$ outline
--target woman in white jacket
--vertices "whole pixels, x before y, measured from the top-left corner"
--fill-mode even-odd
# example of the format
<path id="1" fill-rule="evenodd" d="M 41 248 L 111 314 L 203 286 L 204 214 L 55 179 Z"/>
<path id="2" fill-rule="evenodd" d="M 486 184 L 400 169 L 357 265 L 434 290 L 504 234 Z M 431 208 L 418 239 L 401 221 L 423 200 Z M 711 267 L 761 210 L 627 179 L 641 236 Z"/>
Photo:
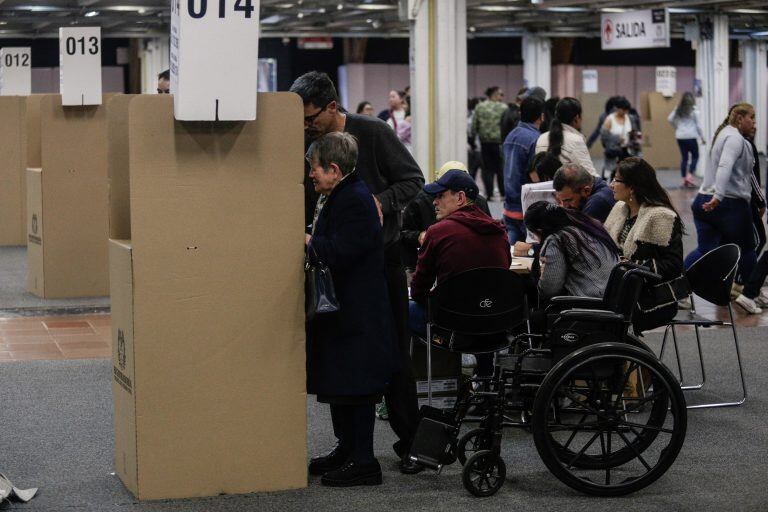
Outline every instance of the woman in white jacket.
<path id="1" fill-rule="evenodd" d="M 685 92 L 679 105 L 670 113 L 668 120 L 675 129 L 675 135 L 681 154 L 681 175 L 684 187 L 694 187 L 695 183 L 693 178 L 699 158 L 699 151 L 697 137 L 701 140 L 702 145 L 705 144 L 703 133 L 700 123 L 699 114 L 695 104 L 693 93 Z"/>
<path id="2" fill-rule="evenodd" d="M 575 163 L 580 165 L 597 177 L 597 174 L 586 144 L 586 139 L 580 131 L 582 120 L 582 108 L 580 103 L 576 98 L 566 97 L 559 101 L 555 108 L 555 114 L 550 126 L 550 130 L 539 136 L 535 148 L 535 154 L 542 152 L 547 152 L 559 158 L 563 164 Z"/>

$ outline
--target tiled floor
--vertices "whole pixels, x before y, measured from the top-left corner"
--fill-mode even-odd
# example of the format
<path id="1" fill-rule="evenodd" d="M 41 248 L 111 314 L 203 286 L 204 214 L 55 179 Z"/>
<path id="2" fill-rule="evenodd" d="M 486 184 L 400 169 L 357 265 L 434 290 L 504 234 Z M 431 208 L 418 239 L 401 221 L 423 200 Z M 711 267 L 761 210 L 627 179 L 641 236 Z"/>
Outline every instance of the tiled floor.
<path id="1" fill-rule="evenodd" d="M 111 357 L 111 315 L 73 315 L 61 317 L 40 317 L 0 318 L 0 361 L 11 361 L 43 359 L 47 360 L 70 359 L 103 358 Z"/>

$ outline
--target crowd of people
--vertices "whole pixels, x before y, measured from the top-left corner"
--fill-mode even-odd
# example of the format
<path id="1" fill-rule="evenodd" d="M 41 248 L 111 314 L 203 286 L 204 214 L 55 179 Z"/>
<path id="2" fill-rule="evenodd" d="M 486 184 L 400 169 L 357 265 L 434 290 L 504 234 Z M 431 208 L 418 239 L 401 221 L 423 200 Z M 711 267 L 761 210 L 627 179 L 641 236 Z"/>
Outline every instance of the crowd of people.
<path id="1" fill-rule="evenodd" d="M 734 290 L 735 302 L 753 314 L 768 305 L 768 298 L 760 292 L 768 271 L 768 252 L 757 258 L 761 245 L 756 229 L 765 213 L 765 197 L 759 185 L 759 163 L 754 145 L 755 111 L 749 104 L 735 104 L 712 141 L 701 187 L 691 207 L 699 246 L 684 258 L 683 236 L 688 230 L 652 166 L 639 155 L 640 124 L 625 98 L 612 98 L 598 124 L 598 135 L 588 140 L 582 133 L 582 105 L 573 97 L 549 101 L 541 88 L 519 90 L 514 104 L 506 105 L 502 89 L 492 86 L 470 114 L 469 166 L 457 161 L 448 162 L 435 172 L 435 181 L 427 185 L 404 137 L 404 125 L 410 126 L 409 97 L 405 92 L 391 91 L 387 109 L 375 117 L 372 104 L 363 101 L 354 115 L 342 108 L 334 85 L 326 74 L 312 71 L 297 78 L 290 89 L 302 98 L 307 141 L 305 187 L 308 263 L 324 263 L 330 268 L 340 308 L 336 313 L 315 316 L 307 325 L 307 387 L 319 402 L 329 404 L 336 445 L 328 454 L 311 459 L 308 470 L 328 486 L 376 485 L 382 482 L 381 468 L 372 448 L 376 405 L 384 396 L 396 442 L 393 447 L 403 473 L 412 474 L 424 469 L 407 457 L 418 423 L 417 394 L 410 354 L 411 335 L 423 337 L 427 320 L 426 301 L 432 286 L 468 269 L 486 267 L 510 269 L 512 255 L 534 257 L 528 302 L 541 311 L 552 297 L 566 295 L 601 297 L 615 264 L 629 260 L 658 273 L 661 281 L 645 285 L 632 320 L 636 335 L 668 323 L 691 293 L 684 270 L 709 250 L 728 242 L 739 245 L 742 256 Z M 681 173 L 686 187 L 693 183 L 700 131 L 697 111 L 686 94 L 669 119 L 675 127 L 682 154 Z M 611 159 L 599 176 L 587 149 L 600 136 Z M 492 217 L 487 201 L 494 198 L 494 184 L 503 196 L 503 222 Z M 479 193 L 472 153 L 478 145 L 485 197 Z"/>

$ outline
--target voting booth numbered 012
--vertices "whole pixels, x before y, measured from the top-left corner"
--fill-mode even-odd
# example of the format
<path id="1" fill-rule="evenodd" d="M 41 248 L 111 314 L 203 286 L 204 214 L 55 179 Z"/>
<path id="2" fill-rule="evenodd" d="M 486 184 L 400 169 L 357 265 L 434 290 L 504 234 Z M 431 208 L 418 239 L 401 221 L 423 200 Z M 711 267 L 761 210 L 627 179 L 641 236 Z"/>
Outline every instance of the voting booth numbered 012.
<path id="1" fill-rule="evenodd" d="M 0 50 L 0 95 L 7 96 L 12 95 L 23 96 L 27 96 L 31 94 L 31 70 L 32 66 L 31 57 L 31 47 L 5 47 Z"/>
<path id="2" fill-rule="evenodd" d="M 174 117 L 181 121 L 251 121 L 256 119 L 259 20 L 260 0 L 171 0 L 171 41 L 170 56 L 171 90 L 174 100 Z"/>
<path id="3" fill-rule="evenodd" d="M 101 27 L 68 27 L 59 29 L 60 77 L 60 89 L 63 106 L 75 106 L 102 105 L 102 79 L 101 62 L 102 58 L 101 41 Z"/>

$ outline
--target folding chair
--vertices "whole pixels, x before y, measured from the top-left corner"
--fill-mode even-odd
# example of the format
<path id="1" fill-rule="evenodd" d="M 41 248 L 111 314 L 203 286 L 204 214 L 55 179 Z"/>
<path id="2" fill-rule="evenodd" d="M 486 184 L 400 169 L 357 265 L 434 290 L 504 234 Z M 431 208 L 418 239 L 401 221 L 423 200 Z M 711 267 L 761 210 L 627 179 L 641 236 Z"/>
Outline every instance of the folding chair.
<path id="1" fill-rule="evenodd" d="M 727 244 L 710 251 L 693 263 L 686 273 L 692 292 L 703 299 L 718 306 L 727 307 L 730 320 L 729 322 L 704 317 L 696 313 L 693 294 L 691 298 L 691 310 L 679 310 L 677 315 L 667 326 L 664 333 L 659 359 L 663 359 L 664 352 L 669 332 L 671 331 L 681 388 L 685 390 L 698 390 L 703 388 L 706 381 L 706 375 L 700 338 L 700 327 L 725 326 L 731 328 L 737 358 L 742 390 L 742 397 L 739 401 L 722 402 L 688 405 L 688 409 L 738 406 L 746 401 L 747 393 L 737 333 L 730 301 L 731 288 L 735 277 L 740 256 L 739 246 L 732 244 Z M 700 383 L 685 386 L 675 326 L 690 325 L 694 326 L 702 378 Z"/>

